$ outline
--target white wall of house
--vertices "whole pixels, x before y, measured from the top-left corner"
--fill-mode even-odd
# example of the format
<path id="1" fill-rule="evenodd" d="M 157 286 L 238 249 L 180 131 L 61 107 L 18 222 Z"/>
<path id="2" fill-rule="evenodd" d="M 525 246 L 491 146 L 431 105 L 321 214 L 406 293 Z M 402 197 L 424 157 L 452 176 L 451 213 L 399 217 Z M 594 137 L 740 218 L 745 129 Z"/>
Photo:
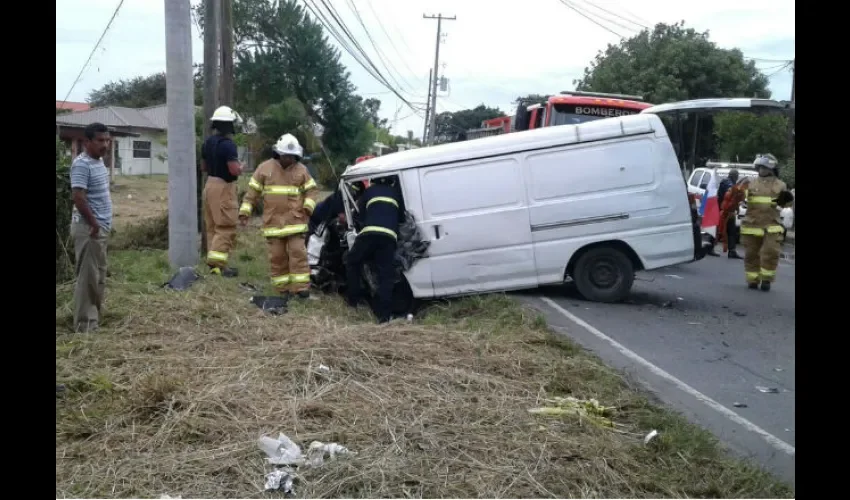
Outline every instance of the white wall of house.
<path id="1" fill-rule="evenodd" d="M 120 157 L 120 168 L 117 160 L 115 175 L 155 175 L 168 173 L 167 147 L 164 143 L 165 132 L 154 131 L 143 129 L 137 129 L 132 132 L 140 134 L 139 137 L 122 137 L 113 139 L 117 142 L 118 159 Z"/>

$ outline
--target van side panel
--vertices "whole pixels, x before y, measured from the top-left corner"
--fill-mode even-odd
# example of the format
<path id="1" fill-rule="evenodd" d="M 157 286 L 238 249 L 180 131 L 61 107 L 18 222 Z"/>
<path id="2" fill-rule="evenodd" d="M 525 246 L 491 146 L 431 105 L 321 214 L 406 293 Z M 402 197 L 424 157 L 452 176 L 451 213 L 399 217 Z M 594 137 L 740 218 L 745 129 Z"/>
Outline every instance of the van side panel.
<path id="1" fill-rule="evenodd" d="M 646 134 L 616 140 L 582 144 L 527 154 L 525 165 L 530 218 L 539 283 L 561 283 L 568 262 L 574 253 L 584 246 L 601 241 L 619 240 L 631 245 L 646 270 L 693 260 L 693 236 L 687 195 L 672 147 L 666 137 Z"/>
<path id="2" fill-rule="evenodd" d="M 434 292 L 431 279 L 431 259 L 425 258 L 417 261 L 405 274 L 414 297 L 419 298 L 429 298 L 434 296 Z M 419 214 L 423 213 L 418 171 L 414 170 L 398 172 L 399 180 L 406 209 L 413 214 Z M 417 225 L 422 228 L 422 216 L 416 216 Z M 428 238 L 427 233 L 423 233 L 423 237 Z"/>
<path id="3" fill-rule="evenodd" d="M 420 227 L 431 242 L 429 258 L 435 295 L 440 296 L 480 292 L 501 289 L 517 289 L 537 286 L 531 231 L 523 183 L 522 165 L 514 155 L 418 169 L 422 203 L 423 220 Z"/>

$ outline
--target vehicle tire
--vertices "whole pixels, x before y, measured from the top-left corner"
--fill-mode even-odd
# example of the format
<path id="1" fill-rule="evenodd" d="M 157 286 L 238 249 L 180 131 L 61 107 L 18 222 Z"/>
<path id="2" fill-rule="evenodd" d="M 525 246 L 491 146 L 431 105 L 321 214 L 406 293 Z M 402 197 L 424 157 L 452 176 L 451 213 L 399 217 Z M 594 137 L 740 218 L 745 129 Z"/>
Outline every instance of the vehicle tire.
<path id="1" fill-rule="evenodd" d="M 609 303 L 622 301 L 629 293 L 634 281 L 634 267 L 629 257 L 619 250 L 612 247 L 597 247 L 589 250 L 579 257 L 575 265 L 572 275 L 578 291 L 583 298 L 591 301 Z"/>

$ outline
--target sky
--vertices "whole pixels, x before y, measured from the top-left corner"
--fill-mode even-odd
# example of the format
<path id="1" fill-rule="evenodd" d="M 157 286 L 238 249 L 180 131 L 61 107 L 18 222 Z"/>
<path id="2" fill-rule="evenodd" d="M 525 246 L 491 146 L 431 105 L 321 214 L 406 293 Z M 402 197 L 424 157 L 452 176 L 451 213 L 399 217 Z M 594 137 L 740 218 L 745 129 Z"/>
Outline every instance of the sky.
<path id="1" fill-rule="evenodd" d="M 790 99 L 791 71 L 782 62 L 795 57 L 795 4 L 793 0 L 713 0 L 709 2 L 665 0 L 329 0 L 358 41 L 384 75 L 410 103 L 425 105 L 429 71 L 434 65 L 437 20 L 424 19 L 422 14 L 456 16 L 456 20 L 443 22 L 444 41 L 440 46 L 440 73 L 448 79 L 447 91 L 438 93 L 437 111 L 456 111 L 484 104 L 513 114 L 515 97 L 532 93 L 547 94 L 574 89 L 574 81 L 600 49 L 636 33 L 641 27 L 684 20 L 688 27 L 710 32 L 710 39 L 725 48 L 738 48 L 769 76 L 774 99 Z M 126 0 L 87 66 L 83 66 L 120 0 L 56 0 L 56 55 L 56 100 L 84 101 L 90 92 L 110 82 L 165 71 L 164 0 Z M 352 81 L 362 96 L 382 99 L 381 116 L 388 119 L 394 134 L 405 135 L 411 129 L 418 138 L 422 134 L 424 111 L 411 109 L 369 74 L 346 52 L 342 51 L 342 63 L 349 69 Z M 203 61 L 202 39 L 196 24 L 193 28 L 193 59 L 197 64 Z M 616 33 L 612 33 L 582 16 L 582 12 Z M 381 54 L 377 55 L 367 36 L 367 30 Z M 354 12 L 359 12 L 363 27 Z"/>

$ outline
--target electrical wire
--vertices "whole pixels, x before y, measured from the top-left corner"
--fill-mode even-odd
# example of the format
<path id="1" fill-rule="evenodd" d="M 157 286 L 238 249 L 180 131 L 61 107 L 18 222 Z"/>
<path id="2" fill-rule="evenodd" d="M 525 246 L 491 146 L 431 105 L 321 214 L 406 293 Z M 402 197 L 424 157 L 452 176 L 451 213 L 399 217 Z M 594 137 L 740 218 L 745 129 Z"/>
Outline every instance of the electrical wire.
<path id="1" fill-rule="evenodd" d="M 600 27 L 609 32 L 620 38 L 625 38 L 624 36 L 611 29 L 597 21 L 593 19 L 581 11 L 577 8 L 571 3 L 565 0 L 560 0 L 561 3 L 576 13 Z"/>
<path id="2" fill-rule="evenodd" d="M 340 17 L 339 14 L 333 6 L 329 5 L 326 0 L 318 0 L 325 8 L 327 12 L 323 12 L 313 0 L 305 0 L 305 4 L 311 12 L 345 50 L 350 55 L 374 78 L 394 94 L 411 109 L 415 109 L 409 101 L 399 93 L 399 91 L 393 87 L 367 55 Z M 342 35 L 333 25 L 328 17 L 329 15 L 342 31 Z M 354 46 L 354 50 L 348 43 L 349 41 Z"/>
<path id="3" fill-rule="evenodd" d="M 585 14 L 590 16 L 594 16 L 618 27 L 622 29 L 632 33 L 636 33 L 644 28 L 646 28 L 640 25 L 640 29 L 637 29 L 631 26 L 628 26 L 607 17 L 598 13 L 591 12 L 583 7 L 579 7 L 578 2 L 573 5 L 586 13 Z M 620 16 L 588 2 L 584 2 L 589 5 L 603 11 L 611 14 L 622 19 Z M 625 21 L 631 22 L 629 19 Z"/>
<path id="4" fill-rule="evenodd" d="M 107 24 L 89 55 L 87 59 L 63 100 L 60 107 L 64 107 L 65 104 L 79 81 L 97 49 L 100 45 L 124 3 L 124 0 L 120 0 Z"/>
<path id="5" fill-rule="evenodd" d="M 376 11 L 375 11 L 370 0 L 366 0 L 367 5 L 387 38 L 396 54 L 410 73 L 412 75 L 416 75 L 416 73 L 407 63 L 406 58 L 398 50 L 396 46 L 393 42 L 393 38 L 389 34 Z M 407 47 L 409 52 L 413 52 L 407 45 L 402 34 L 400 34 L 400 38 L 403 44 Z"/>
<path id="6" fill-rule="evenodd" d="M 389 75 L 398 86 L 401 91 L 408 91 L 412 87 L 408 81 L 401 74 L 394 65 L 385 58 L 385 55 L 379 48 L 372 37 L 361 16 L 353 0 L 347 0 L 348 5 L 355 15 L 358 21 L 381 62 L 382 62 Z M 406 83 L 407 88 L 398 81 L 393 74 L 393 72 L 401 78 L 402 82 Z M 394 44 L 390 40 L 390 45 L 394 47 Z"/>
<path id="7" fill-rule="evenodd" d="M 781 72 L 789 68 L 791 65 L 793 61 L 790 61 L 784 65 L 780 68 L 772 73 L 765 76 L 769 79 Z"/>
<path id="8" fill-rule="evenodd" d="M 622 20 L 630 23 L 644 29 L 650 29 L 649 27 L 643 24 L 634 21 L 614 12 L 608 10 L 588 0 L 585 0 L 585 3 L 596 9 L 614 16 Z M 634 29 L 632 28 L 626 28 L 629 29 Z"/>

